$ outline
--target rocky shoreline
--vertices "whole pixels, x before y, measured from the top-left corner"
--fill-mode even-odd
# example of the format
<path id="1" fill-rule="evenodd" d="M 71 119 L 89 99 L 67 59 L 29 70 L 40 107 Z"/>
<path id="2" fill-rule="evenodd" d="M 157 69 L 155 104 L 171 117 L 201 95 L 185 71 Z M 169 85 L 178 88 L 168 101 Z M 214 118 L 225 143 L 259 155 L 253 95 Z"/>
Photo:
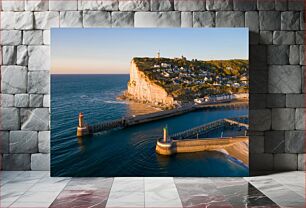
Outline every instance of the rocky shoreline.
<path id="1" fill-rule="evenodd" d="M 123 91 L 122 94 L 117 97 L 117 100 L 121 100 L 126 101 L 133 102 L 146 105 L 153 108 L 159 109 L 160 111 L 164 110 L 168 110 L 173 109 L 175 108 L 174 104 L 173 106 L 169 106 L 158 103 L 154 103 L 144 100 L 140 100 L 136 98 L 133 95 L 129 94 L 127 90 L 125 91 Z"/>
<path id="2" fill-rule="evenodd" d="M 249 142 L 238 142 L 240 143 L 236 143 L 231 146 L 224 148 L 222 152 L 225 154 L 227 154 L 232 157 L 242 162 L 244 165 L 249 166 Z"/>

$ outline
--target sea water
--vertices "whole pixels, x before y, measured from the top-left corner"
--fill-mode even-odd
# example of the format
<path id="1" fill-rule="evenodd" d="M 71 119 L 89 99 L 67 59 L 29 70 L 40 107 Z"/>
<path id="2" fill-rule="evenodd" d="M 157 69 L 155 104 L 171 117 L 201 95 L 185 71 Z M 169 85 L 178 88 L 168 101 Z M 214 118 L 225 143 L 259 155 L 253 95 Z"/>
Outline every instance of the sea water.
<path id="1" fill-rule="evenodd" d="M 86 124 L 94 124 L 104 121 L 120 118 L 124 116 L 149 113 L 159 110 L 145 105 L 116 99 L 127 87 L 129 75 L 51 75 L 51 176 L 169 176 L 248 176 L 248 168 L 225 154 L 217 151 L 180 154 L 169 156 L 162 156 L 155 153 L 156 140 L 162 136 L 163 127 L 167 126 L 170 134 L 178 132 L 223 118 L 240 116 L 248 114 L 248 108 L 203 110 L 135 126 L 98 133 L 90 137 L 81 139 L 76 137 L 76 128 L 78 124 L 78 113 L 83 112 Z M 214 132 L 217 136 L 220 132 Z"/>

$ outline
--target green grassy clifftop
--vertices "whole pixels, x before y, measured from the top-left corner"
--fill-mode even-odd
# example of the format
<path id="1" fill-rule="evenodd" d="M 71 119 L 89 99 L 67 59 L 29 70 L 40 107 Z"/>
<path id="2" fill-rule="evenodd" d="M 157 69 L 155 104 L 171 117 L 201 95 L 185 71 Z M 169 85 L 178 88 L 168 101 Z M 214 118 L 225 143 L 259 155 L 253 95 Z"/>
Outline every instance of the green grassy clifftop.
<path id="1" fill-rule="evenodd" d="M 248 92 L 249 88 L 248 83 L 249 83 L 248 68 L 248 60 L 235 59 L 233 60 L 216 60 L 210 61 L 194 60 L 187 60 L 185 57 L 172 59 L 168 58 L 162 58 L 136 57 L 132 58 L 138 67 L 150 80 L 152 82 L 160 86 L 166 90 L 169 95 L 173 96 L 175 100 L 185 101 L 189 101 L 195 98 L 212 95 L 226 93 L 233 93 Z"/>

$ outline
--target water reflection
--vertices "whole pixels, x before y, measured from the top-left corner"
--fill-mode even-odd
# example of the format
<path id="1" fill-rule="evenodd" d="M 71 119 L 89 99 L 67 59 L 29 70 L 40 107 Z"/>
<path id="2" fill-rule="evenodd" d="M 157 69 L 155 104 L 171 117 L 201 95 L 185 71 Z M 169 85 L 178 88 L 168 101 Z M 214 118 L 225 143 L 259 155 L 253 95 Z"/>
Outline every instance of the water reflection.
<path id="1" fill-rule="evenodd" d="M 77 142 L 79 146 L 80 152 L 85 152 L 87 150 L 87 146 L 90 146 L 92 144 L 93 140 L 93 135 L 86 135 L 88 136 L 81 137 L 77 137 Z"/>
<path id="2" fill-rule="evenodd" d="M 140 125 L 98 133 L 90 137 L 78 138 L 75 137 L 75 128 L 71 128 L 71 136 L 64 139 L 53 140 L 53 144 L 57 142 L 62 145 L 62 148 L 53 150 L 53 171 L 56 170 L 56 175 L 67 176 L 148 176 L 210 176 L 215 175 L 222 176 L 226 175 L 243 176 L 247 175 L 247 168 L 239 163 L 233 161 L 224 154 L 219 152 L 202 152 L 186 154 L 180 154 L 169 157 L 158 156 L 155 151 L 157 138 L 162 136 L 164 126 L 168 125 L 172 132 L 179 132 L 206 123 L 226 117 L 231 117 L 238 115 L 245 115 L 247 109 L 219 109 L 217 110 L 192 112 L 182 115 Z M 211 137 L 215 136 L 220 137 L 220 131 L 216 131 L 216 135 L 208 135 Z M 227 136 L 228 132 L 223 130 L 223 136 Z"/>
<path id="3" fill-rule="evenodd" d="M 80 152 L 83 152 L 85 148 L 84 141 L 83 142 L 83 137 L 77 137 L 77 141 L 79 146 Z"/>
<path id="4" fill-rule="evenodd" d="M 156 154 L 156 159 L 160 167 L 163 169 L 169 166 L 170 161 L 170 157 L 175 157 L 175 155 L 170 156 L 160 155 Z"/>

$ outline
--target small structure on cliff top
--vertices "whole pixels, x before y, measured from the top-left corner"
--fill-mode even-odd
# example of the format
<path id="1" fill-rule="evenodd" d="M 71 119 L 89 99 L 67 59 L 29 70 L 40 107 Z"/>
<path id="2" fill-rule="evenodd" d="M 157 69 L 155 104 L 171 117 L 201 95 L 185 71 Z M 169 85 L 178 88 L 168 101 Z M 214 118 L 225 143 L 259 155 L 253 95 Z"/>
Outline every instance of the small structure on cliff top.
<path id="1" fill-rule="evenodd" d="M 158 58 L 159 60 L 160 56 L 160 51 L 158 51 L 156 58 Z"/>

